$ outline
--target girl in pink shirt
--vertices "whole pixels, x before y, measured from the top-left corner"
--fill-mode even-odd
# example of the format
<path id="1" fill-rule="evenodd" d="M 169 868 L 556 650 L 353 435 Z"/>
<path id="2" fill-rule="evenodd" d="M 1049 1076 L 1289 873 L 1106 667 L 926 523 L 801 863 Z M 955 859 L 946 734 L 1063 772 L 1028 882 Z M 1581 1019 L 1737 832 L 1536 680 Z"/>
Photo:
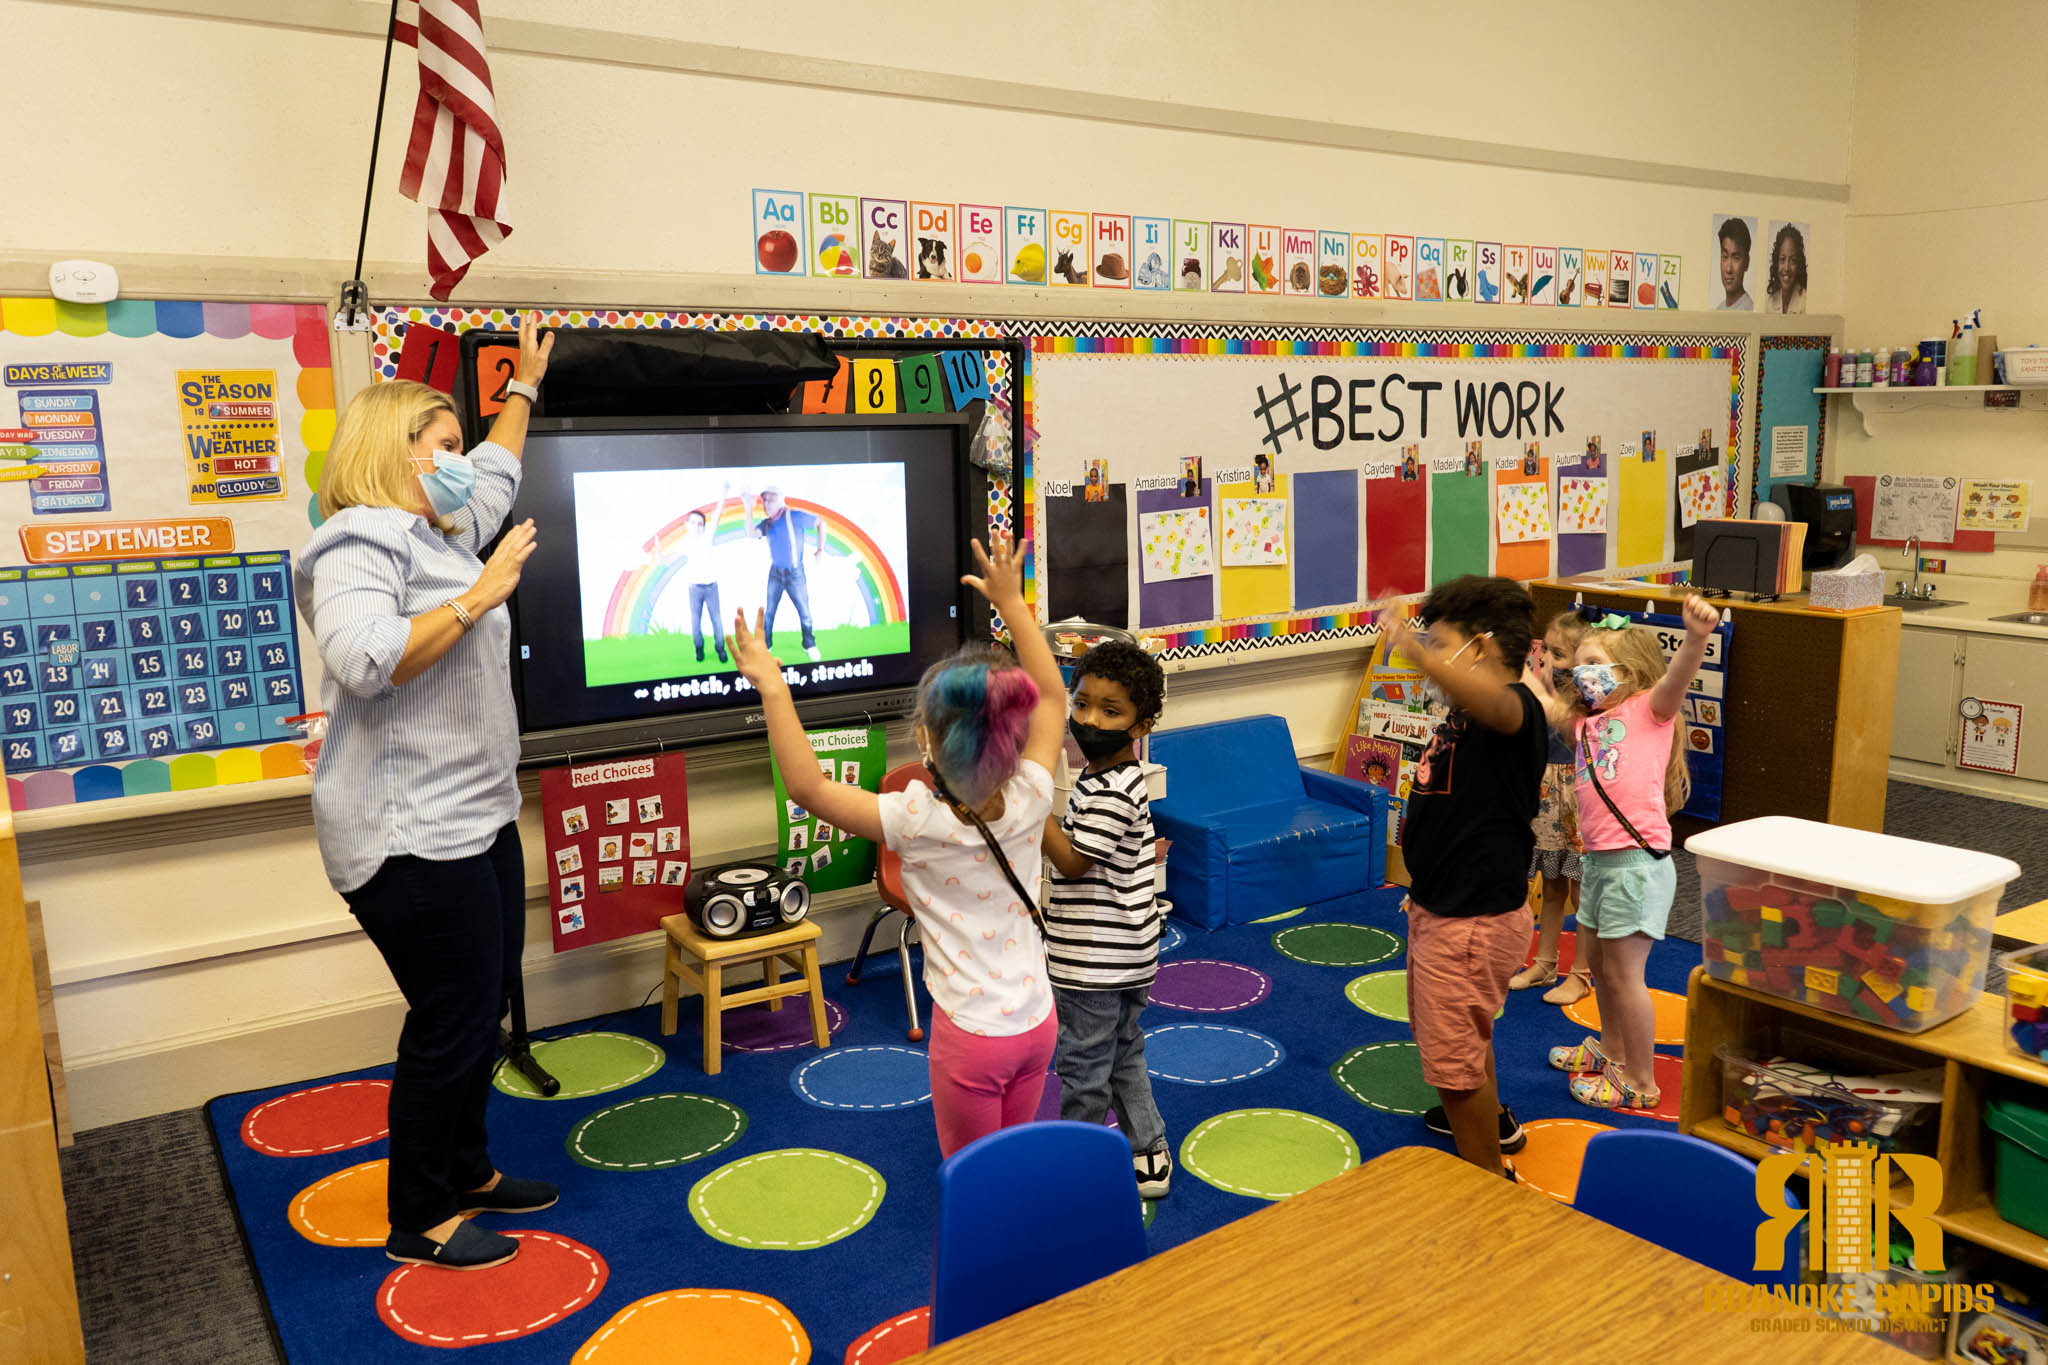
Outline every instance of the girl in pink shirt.
<path id="1" fill-rule="evenodd" d="M 1654 1006 L 1644 975 L 1651 944 L 1663 938 L 1675 891 L 1670 814 L 1683 806 L 1690 792 L 1678 717 L 1721 615 L 1696 594 L 1684 603 L 1685 640 L 1667 666 L 1656 632 L 1616 614 L 1592 625 L 1577 648 L 1571 698 L 1561 697 L 1532 669 L 1535 687 L 1558 728 L 1573 741 L 1579 828 L 1584 848 L 1578 924 L 1591 934 L 1591 969 L 1602 1026 L 1602 1036 L 1550 1051 L 1550 1065 L 1572 1073 L 1571 1093 L 1579 1102 L 1598 1108 L 1652 1109 L 1662 1098 L 1654 1079 Z"/>
<path id="2" fill-rule="evenodd" d="M 962 580 L 983 593 L 1010 627 L 1017 657 L 985 645 L 966 647 L 929 668 L 919 686 L 915 734 L 930 779 L 880 796 L 823 776 L 776 660 L 763 643 L 761 617 L 750 630 L 743 614 L 736 620 L 731 657 L 760 693 L 770 739 L 792 802 L 852 835 L 880 842 L 902 858 L 902 883 L 925 942 L 924 981 L 935 1003 L 928 1053 L 939 1146 L 944 1157 L 991 1131 L 1030 1120 L 1038 1109 L 1057 1036 L 1037 907 L 1043 830 L 1053 804 L 1051 773 L 1067 727 L 1067 698 L 1058 668 L 1022 597 L 1022 563 L 1007 534 L 973 546 L 982 573 Z"/>

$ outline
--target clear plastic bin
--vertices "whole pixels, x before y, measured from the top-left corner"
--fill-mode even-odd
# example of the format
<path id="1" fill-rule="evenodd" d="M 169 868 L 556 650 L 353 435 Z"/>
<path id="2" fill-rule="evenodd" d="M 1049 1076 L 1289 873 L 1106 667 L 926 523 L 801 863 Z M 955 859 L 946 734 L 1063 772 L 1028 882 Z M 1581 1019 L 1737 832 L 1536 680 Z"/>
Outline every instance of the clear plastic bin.
<path id="1" fill-rule="evenodd" d="M 1785 1036 L 1776 1049 L 1722 1047 L 1724 1118 L 1741 1131 L 1776 1146 L 1792 1147 L 1791 1141 L 1774 1141 L 1763 1121 L 1775 1115 L 1783 1120 L 1801 1107 L 1817 1113 L 1851 1101 L 1869 1110 L 1867 1115 L 1844 1109 L 1844 1121 L 1854 1118 L 1861 1131 L 1834 1131 L 1831 1139 L 1869 1141 L 1881 1150 L 1935 1154 L 1943 1079 L 1941 1069 L 1906 1070 L 1860 1050 L 1794 1033 Z M 1760 1101 L 1785 1096 L 1783 1103 L 1765 1105 Z"/>
<path id="2" fill-rule="evenodd" d="M 1936 1306 L 1930 1313 L 1886 1311 L 1904 1306 L 1896 1296 L 1881 1293 L 1880 1286 L 1919 1293 L 1923 1302 L 1939 1303 L 1938 1297 L 1926 1296 L 1923 1291 L 1961 1282 L 1962 1274 L 1956 1267 L 1937 1273 L 1924 1273 L 1907 1266 L 1894 1266 L 1882 1273 L 1829 1276 L 1828 1281 L 1847 1285 L 1848 1312 L 1829 1315 L 1866 1326 L 1865 1335 L 1889 1343 L 1921 1359 L 1941 1360 L 1949 1329 L 1950 1314 Z"/>
<path id="3" fill-rule="evenodd" d="M 1770 1065 L 1726 1044 L 1715 1049 L 1722 1066 L 1723 1119 L 1729 1126 L 1775 1148 L 1797 1152 L 1812 1150 L 1820 1142 L 1870 1141 L 1884 1116 L 1876 1105 L 1862 1101 L 1843 1088 L 1818 1083 L 1792 1071 Z"/>
<path id="4" fill-rule="evenodd" d="M 2006 1043 L 2011 1050 L 2039 1061 L 2048 1061 L 2048 944 L 2001 953 L 1998 959 L 2006 974 Z"/>
<path id="5" fill-rule="evenodd" d="M 1982 991 L 1999 898 L 2021 868 L 2000 857 L 1787 817 L 1765 817 L 1705 831 L 1685 843 L 1697 858 L 1703 898 L 1703 954 L 1709 975 L 1779 997 L 1906 1032 L 1919 1032 L 1963 1013 Z"/>

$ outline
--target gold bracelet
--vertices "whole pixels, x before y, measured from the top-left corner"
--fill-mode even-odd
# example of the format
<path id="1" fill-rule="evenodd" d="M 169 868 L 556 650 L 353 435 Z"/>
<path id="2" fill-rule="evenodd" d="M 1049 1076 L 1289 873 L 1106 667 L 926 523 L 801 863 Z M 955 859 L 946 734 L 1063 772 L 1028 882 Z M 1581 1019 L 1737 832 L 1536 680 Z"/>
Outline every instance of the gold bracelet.
<path id="1" fill-rule="evenodd" d="M 468 610 L 456 599 L 450 599 L 446 604 L 455 614 L 465 633 L 473 629 L 476 623 L 474 618 Z"/>

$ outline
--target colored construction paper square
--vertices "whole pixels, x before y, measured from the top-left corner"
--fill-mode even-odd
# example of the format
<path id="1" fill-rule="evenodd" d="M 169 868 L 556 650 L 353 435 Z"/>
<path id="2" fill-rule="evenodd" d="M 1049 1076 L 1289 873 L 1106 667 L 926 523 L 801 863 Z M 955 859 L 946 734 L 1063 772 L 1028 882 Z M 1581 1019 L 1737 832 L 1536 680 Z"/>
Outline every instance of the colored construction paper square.
<path id="1" fill-rule="evenodd" d="M 954 410 L 959 410 L 976 399 L 987 399 L 991 393 L 984 354 L 977 350 L 948 350 L 940 354 Z"/>
<path id="2" fill-rule="evenodd" d="M 852 410 L 855 414 L 892 413 L 898 411 L 897 398 L 898 389 L 895 360 L 855 359 L 852 363 Z"/>
<path id="3" fill-rule="evenodd" d="M 947 411 L 947 393 L 942 362 L 937 354 L 920 354 L 903 357 L 898 363 L 897 369 L 904 412 L 934 413 Z"/>
<path id="4" fill-rule="evenodd" d="M 1359 492 L 1357 471 L 1353 469 L 1303 472 L 1295 476 L 1294 536 L 1296 551 L 1294 558 L 1295 604 L 1296 609 L 1350 604 L 1359 600 Z"/>
<path id="5" fill-rule="evenodd" d="M 851 363 L 843 356 L 838 358 L 837 372 L 830 379 L 810 381 L 803 383 L 799 410 L 805 414 L 844 413 L 850 411 L 851 377 Z"/>
<path id="6" fill-rule="evenodd" d="M 460 342 L 454 333 L 419 322 L 414 322 L 405 327 L 397 361 L 397 378 L 423 383 L 445 394 L 453 394 L 453 387 L 459 372 Z"/>

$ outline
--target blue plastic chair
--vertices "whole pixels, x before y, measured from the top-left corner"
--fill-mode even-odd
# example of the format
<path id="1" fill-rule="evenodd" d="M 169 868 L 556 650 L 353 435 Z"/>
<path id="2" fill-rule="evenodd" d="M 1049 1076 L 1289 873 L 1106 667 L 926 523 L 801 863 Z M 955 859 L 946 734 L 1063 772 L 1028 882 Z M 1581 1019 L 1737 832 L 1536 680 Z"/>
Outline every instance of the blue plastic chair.
<path id="1" fill-rule="evenodd" d="M 1586 1147 L 1574 1205 L 1579 1211 L 1739 1280 L 1754 1284 L 1796 1286 L 1798 1261 L 1797 1231 L 1787 1237 L 1786 1266 L 1780 1271 L 1755 1270 L 1756 1231 L 1763 1218 L 1756 1201 L 1756 1166 L 1735 1153 L 1696 1137 L 1661 1131 L 1623 1130 L 1595 1134 Z M 1797 1208 L 1797 1196 L 1788 1188 L 1784 1197 Z"/>
<path id="2" fill-rule="evenodd" d="M 1048 1121 L 1010 1127 L 982 1137 L 948 1158 L 940 1167 L 937 1227 L 929 1340 L 934 1346 L 1141 1261 L 1148 1251 L 1128 1141 L 1114 1129 L 1080 1122 Z"/>

